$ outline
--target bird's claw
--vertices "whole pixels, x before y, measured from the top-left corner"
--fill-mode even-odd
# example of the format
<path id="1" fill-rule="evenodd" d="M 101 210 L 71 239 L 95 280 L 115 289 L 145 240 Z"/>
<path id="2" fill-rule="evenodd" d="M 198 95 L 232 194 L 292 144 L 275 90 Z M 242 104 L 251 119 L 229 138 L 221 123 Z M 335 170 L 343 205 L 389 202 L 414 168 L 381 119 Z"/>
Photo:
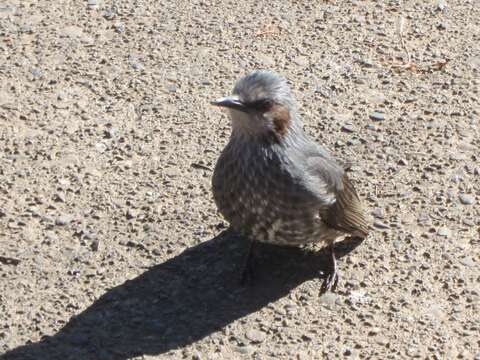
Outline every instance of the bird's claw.
<path id="1" fill-rule="evenodd" d="M 320 295 L 322 295 L 327 292 L 333 292 L 336 290 L 338 283 L 339 277 L 337 271 L 330 271 L 330 272 L 324 275 L 324 280 L 321 287 L 320 291 Z"/>
<path id="2" fill-rule="evenodd" d="M 320 291 L 320 295 L 330 291 L 334 292 L 337 288 L 339 277 L 337 268 L 337 264 L 333 244 L 329 248 L 329 253 L 330 261 L 329 270 L 324 276 L 324 280 Z"/>

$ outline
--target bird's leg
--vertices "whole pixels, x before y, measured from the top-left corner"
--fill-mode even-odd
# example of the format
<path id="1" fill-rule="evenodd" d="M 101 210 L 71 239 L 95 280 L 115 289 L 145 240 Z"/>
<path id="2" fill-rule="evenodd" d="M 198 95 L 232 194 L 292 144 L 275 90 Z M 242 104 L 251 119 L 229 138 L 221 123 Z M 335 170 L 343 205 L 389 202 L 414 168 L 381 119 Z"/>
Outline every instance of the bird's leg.
<path id="1" fill-rule="evenodd" d="M 329 291 L 335 291 L 338 284 L 338 277 L 339 279 L 337 268 L 337 264 L 334 249 L 334 245 L 333 243 L 329 245 L 329 254 L 330 262 L 328 272 L 325 277 L 319 294 L 323 294 Z"/>
<path id="2" fill-rule="evenodd" d="M 240 282 L 242 286 L 253 283 L 254 277 L 254 270 L 255 256 L 254 252 L 255 242 L 254 240 L 249 240 L 249 246 L 247 252 L 247 254 L 245 258 L 244 265 L 242 272 L 241 282 Z"/>

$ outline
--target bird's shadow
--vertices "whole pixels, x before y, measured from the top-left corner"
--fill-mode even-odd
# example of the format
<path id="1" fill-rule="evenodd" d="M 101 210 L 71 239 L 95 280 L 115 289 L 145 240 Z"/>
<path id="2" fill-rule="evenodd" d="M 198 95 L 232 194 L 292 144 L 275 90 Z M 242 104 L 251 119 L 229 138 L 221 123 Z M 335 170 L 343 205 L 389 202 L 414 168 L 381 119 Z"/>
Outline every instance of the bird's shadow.
<path id="1" fill-rule="evenodd" d="M 4 354 L 0 359 L 69 359 L 73 360 L 88 359 L 126 359 L 136 356 L 161 354 L 193 343 L 221 329 L 235 320 L 254 312 L 286 295 L 304 281 L 317 277 L 326 262 L 325 253 L 298 249 L 261 245 L 256 252 L 263 256 L 257 262 L 255 283 L 246 287 L 239 286 L 240 273 L 247 246 L 246 242 L 241 240 L 230 231 L 225 231 L 215 238 L 188 249 L 172 259 L 153 267 L 138 277 L 108 291 L 83 312 L 73 317 L 57 334 L 12 350 Z"/>

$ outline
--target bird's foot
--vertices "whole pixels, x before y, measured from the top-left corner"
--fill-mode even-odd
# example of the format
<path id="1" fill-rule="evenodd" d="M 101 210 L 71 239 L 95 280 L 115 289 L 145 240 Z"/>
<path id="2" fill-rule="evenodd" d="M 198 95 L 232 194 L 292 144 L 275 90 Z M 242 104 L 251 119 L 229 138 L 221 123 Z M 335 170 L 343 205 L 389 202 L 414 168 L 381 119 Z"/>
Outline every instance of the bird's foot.
<path id="1" fill-rule="evenodd" d="M 330 271 L 324 276 L 324 280 L 321 287 L 320 291 L 320 295 L 322 295 L 325 293 L 330 292 L 334 292 L 336 289 L 338 284 L 339 276 L 337 270 L 332 270 L 334 271 Z"/>
<path id="2" fill-rule="evenodd" d="M 330 291 L 334 292 L 337 287 L 339 278 L 337 266 L 333 243 L 329 248 L 330 263 L 328 272 L 325 274 L 324 272 L 324 280 L 320 291 L 320 295 Z"/>

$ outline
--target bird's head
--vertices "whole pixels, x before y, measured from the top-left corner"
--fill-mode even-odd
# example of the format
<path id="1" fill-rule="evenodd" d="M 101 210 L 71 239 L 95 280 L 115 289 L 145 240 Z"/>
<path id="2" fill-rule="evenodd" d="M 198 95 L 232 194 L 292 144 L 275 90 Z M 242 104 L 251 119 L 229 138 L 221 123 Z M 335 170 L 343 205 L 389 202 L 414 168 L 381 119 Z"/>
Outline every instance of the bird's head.
<path id="1" fill-rule="evenodd" d="M 212 101 L 211 104 L 229 109 L 234 135 L 244 135 L 261 138 L 270 138 L 276 140 L 282 139 L 287 133 L 293 120 L 294 102 L 289 87 L 285 78 L 273 72 L 265 70 L 256 70 L 239 79 L 235 85 L 232 95 Z"/>

